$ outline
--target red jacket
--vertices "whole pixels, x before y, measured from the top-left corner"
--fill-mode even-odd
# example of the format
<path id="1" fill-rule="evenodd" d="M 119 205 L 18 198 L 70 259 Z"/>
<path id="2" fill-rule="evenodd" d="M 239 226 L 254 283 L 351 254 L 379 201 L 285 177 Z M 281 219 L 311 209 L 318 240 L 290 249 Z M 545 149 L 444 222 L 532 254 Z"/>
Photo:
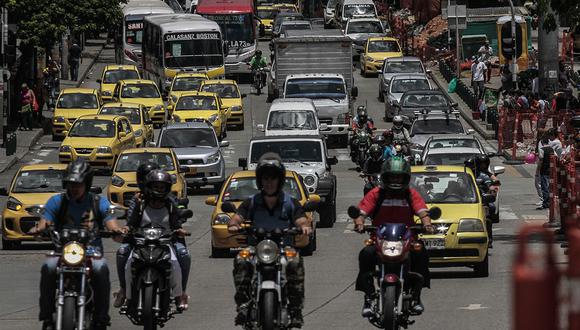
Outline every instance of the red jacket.
<path id="1" fill-rule="evenodd" d="M 381 197 L 381 187 L 376 187 L 365 195 L 358 205 L 359 209 L 368 215 L 373 217 L 372 221 L 375 226 L 387 223 L 404 223 L 410 226 L 415 225 L 414 216 L 422 212 L 428 210 L 425 202 L 421 195 L 413 188 L 409 188 L 409 193 L 408 198 L 404 197 L 398 197 L 394 198 L 385 191 L 383 201 L 378 201 Z"/>

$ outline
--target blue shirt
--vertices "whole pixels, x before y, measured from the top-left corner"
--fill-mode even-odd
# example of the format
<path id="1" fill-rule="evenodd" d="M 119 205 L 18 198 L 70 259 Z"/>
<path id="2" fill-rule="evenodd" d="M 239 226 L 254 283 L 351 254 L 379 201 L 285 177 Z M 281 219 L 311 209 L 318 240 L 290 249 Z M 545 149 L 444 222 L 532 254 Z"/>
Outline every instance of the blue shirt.
<path id="1" fill-rule="evenodd" d="M 391 146 L 385 146 L 384 149 L 383 155 L 383 159 L 386 161 L 390 159 L 392 157 L 396 155 L 396 153 L 395 149 Z"/>

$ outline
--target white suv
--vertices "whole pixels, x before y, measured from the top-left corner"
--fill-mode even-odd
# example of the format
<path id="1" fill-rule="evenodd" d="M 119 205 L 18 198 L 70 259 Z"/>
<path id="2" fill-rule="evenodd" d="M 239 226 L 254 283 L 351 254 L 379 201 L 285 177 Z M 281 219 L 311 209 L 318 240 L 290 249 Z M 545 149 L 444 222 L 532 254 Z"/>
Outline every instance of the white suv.
<path id="1" fill-rule="evenodd" d="M 324 130 L 328 128 L 327 123 L 320 124 L 318 118 L 316 109 L 312 100 L 304 98 L 297 98 L 293 99 L 275 99 L 269 109 L 266 125 L 261 124 L 257 125 L 257 130 L 265 132 L 265 136 L 303 135 L 319 135 L 321 129 Z"/>

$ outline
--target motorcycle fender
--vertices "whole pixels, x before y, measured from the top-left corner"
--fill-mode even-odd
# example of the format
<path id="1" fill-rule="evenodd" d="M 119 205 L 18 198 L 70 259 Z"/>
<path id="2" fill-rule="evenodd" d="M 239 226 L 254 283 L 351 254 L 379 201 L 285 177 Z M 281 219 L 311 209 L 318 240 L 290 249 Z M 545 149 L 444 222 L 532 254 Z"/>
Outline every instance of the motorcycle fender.
<path id="1" fill-rule="evenodd" d="M 399 276 L 395 274 L 386 274 L 383 279 L 384 283 L 387 285 L 394 285 L 400 283 Z"/>
<path id="2" fill-rule="evenodd" d="M 258 290 L 258 297 L 262 296 L 260 295 L 261 291 L 268 291 L 266 290 L 276 291 L 279 301 L 281 300 L 281 289 L 279 285 L 276 282 L 272 281 L 264 281 L 259 285 Z"/>
<path id="3" fill-rule="evenodd" d="M 158 281 L 158 279 L 159 275 L 157 271 L 152 268 L 149 268 L 145 270 L 146 271 L 142 274 L 142 278 L 141 279 L 143 284 L 150 285 Z"/>

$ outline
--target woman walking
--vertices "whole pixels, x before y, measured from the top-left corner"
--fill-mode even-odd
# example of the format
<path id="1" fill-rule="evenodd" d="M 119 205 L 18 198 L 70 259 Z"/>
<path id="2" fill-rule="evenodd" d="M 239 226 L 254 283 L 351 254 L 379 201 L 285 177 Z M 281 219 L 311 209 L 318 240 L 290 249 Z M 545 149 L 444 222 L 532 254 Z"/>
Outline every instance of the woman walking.
<path id="1" fill-rule="evenodd" d="M 21 121 L 20 130 L 32 130 L 32 117 L 34 109 L 35 96 L 33 91 L 30 89 L 26 83 L 23 82 L 21 92 L 21 108 L 20 113 L 21 117 Z"/>

